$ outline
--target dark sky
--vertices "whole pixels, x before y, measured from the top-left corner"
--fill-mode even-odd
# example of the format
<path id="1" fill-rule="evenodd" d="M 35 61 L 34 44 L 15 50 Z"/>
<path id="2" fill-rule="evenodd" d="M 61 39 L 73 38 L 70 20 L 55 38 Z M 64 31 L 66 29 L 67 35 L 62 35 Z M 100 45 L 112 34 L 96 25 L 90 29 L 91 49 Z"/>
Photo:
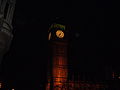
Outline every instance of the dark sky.
<path id="1" fill-rule="evenodd" d="M 47 65 L 46 63 L 48 59 L 48 55 L 47 51 L 48 49 L 47 44 L 48 46 L 47 37 L 47 31 L 51 23 L 55 22 L 56 18 L 58 18 L 58 20 L 57 21 L 61 23 L 66 24 L 71 27 L 70 33 L 71 33 L 70 41 L 70 45 L 71 49 L 69 54 L 70 62 L 74 64 L 71 65 L 74 66 L 73 70 L 75 69 L 78 71 L 94 72 L 99 71 L 104 71 L 106 66 L 111 66 L 116 70 L 120 69 L 119 64 L 118 66 L 120 44 L 118 43 L 120 39 L 119 38 L 119 32 L 114 31 L 113 28 L 117 26 L 116 25 L 115 19 L 117 19 L 113 13 L 115 12 L 112 6 L 112 1 L 110 0 L 104 1 L 106 0 L 94 1 L 88 0 L 84 0 L 77 2 L 73 1 L 69 2 L 65 1 L 41 1 L 17 0 L 16 5 L 16 9 L 15 11 L 13 24 L 14 30 L 14 36 L 13 41 L 11 45 L 10 51 L 7 54 L 4 60 L 4 65 L 3 67 L 6 80 L 7 79 L 11 82 L 13 82 L 17 84 L 17 86 L 20 86 L 20 83 L 24 82 L 22 86 L 27 86 L 26 87 L 30 85 L 34 87 L 38 87 L 39 83 L 43 83 L 45 81 L 46 69 Z M 28 83 L 28 85 L 24 84 Z"/>

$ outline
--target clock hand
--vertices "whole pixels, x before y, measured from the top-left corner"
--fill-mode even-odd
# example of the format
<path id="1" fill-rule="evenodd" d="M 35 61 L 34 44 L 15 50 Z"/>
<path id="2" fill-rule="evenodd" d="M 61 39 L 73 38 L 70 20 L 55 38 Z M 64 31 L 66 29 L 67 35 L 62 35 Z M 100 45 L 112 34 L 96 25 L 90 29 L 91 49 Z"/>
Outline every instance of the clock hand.
<path id="1" fill-rule="evenodd" d="M 60 32 L 59 37 L 61 34 Z"/>

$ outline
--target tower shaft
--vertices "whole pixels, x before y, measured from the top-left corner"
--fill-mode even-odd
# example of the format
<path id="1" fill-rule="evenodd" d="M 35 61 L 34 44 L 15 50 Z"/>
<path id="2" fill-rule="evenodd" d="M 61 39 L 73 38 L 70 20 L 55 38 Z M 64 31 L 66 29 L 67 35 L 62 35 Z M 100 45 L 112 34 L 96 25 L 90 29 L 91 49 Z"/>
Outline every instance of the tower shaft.
<path id="1" fill-rule="evenodd" d="M 61 87 L 67 80 L 67 71 L 68 73 L 67 66 L 67 48 L 66 43 L 56 42 L 57 43 L 53 43 L 53 64 L 52 71 L 53 75 L 54 87 L 58 86 Z"/>
<path id="2" fill-rule="evenodd" d="M 63 86 L 67 81 L 68 72 L 67 63 L 67 43 L 63 42 L 65 43 L 59 42 L 54 42 L 51 44 L 52 52 L 52 60 L 50 61 L 52 61 L 51 65 L 52 63 L 50 70 L 51 68 L 50 73 L 50 75 L 48 77 L 48 82 L 47 89 L 45 90 L 61 90 L 61 89 Z"/>

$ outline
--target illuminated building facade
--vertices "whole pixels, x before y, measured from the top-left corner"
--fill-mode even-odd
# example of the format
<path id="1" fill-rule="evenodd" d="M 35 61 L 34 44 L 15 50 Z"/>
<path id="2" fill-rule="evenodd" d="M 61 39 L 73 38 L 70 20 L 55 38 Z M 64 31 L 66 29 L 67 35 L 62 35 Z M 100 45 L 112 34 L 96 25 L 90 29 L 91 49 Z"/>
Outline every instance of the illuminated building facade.
<path id="1" fill-rule="evenodd" d="M 57 88 L 62 88 L 62 87 L 67 81 L 68 72 L 67 65 L 67 46 L 68 48 L 67 44 L 68 46 L 67 39 L 68 39 L 66 27 L 64 25 L 56 24 L 52 24 L 52 25 L 49 30 L 49 38 L 48 36 L 50 47 L 50 51 L 53 53 L 51 54 L 52 56 L 50 60 L 51 65 L 48 67 L 50 68 L 48 76 L 48 82 L 47 89 L 45 90 L 50 90 L 50 88 L 54 90 L 61 90 Z"/>
<path id="2" fill-rule="evenodd" d="M 71 79 L 70 80 L 68 76 L 71 75 L 67 72 L 69 71 L 68 68 L 68 54 L 67 56 L 68 52 L 67 53 L 68 49 L 68 45 L 69 33 L 68 27 L 64 26 L 66 25 L 56 24 L 54 22 L 54 25 L 53 23 L 49 29 L 48 33 L 49 33 L 48 35 L 50 56 L 48 62 L 49 67 L 47 68 L 49 69 L 48 72 L 47 81 L 46 90 L 105 90 L 103 89 L 108 88 L 102 83 L 95 83 L 84 81 Z"/>

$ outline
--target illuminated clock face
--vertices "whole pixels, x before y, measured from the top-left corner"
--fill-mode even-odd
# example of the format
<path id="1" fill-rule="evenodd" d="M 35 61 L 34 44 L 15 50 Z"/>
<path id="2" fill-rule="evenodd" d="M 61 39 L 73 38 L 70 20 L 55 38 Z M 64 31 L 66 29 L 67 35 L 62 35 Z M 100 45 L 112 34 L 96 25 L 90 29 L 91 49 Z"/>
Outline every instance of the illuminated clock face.
<path id="1" fill-rule="evenodd" d="M 57 30 L 56 32 L 56 36 L 59 38 L 63 38 L 64 36 L 64 32 L 60 30 Z"/>

